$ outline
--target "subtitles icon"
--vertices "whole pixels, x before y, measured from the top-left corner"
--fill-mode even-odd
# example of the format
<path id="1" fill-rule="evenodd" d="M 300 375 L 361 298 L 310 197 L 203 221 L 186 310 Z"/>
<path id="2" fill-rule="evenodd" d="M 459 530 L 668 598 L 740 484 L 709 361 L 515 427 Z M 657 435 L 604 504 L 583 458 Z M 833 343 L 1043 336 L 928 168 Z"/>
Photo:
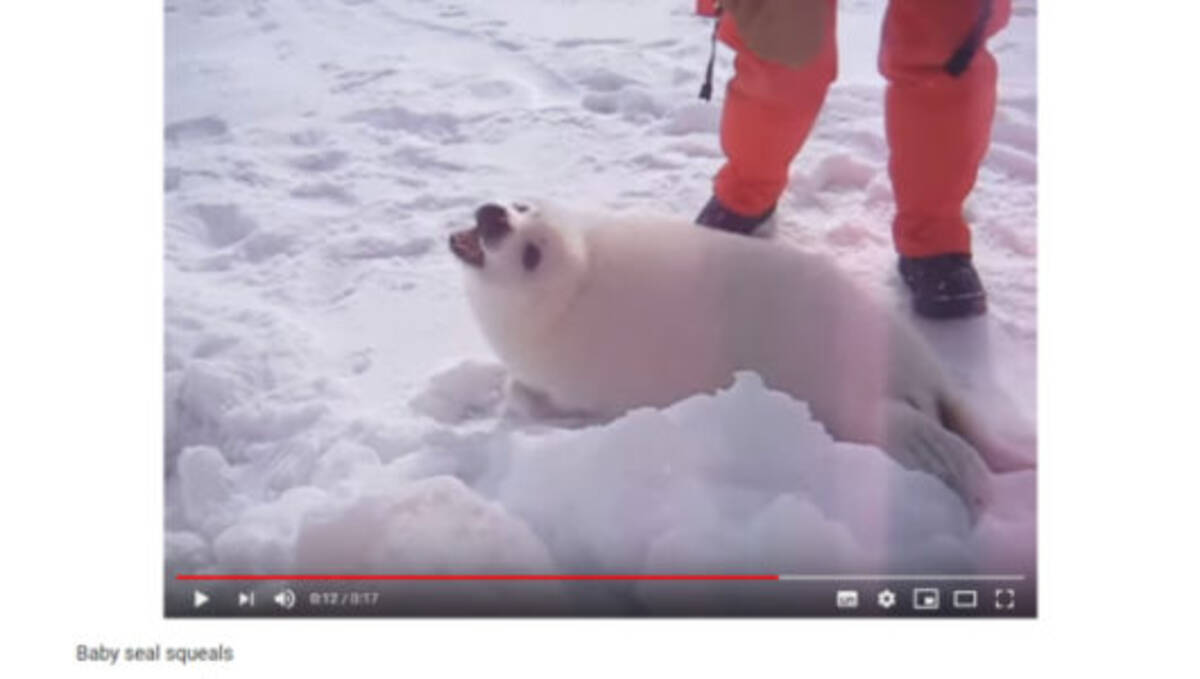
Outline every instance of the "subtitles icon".
<path id="1" fill-rule="evenodd" d="M 976 590 L 954 590 L 952 597 L 952 604 L 955 609 L 975 609 L 978 605 L 978 595 Z"/>
<path id="2" fill-rule="evenodd" d="M 859 600 L 858 591 L 854 590 L 839 590 L 836 594 L 836 605 L 838 609 L 857 609 L 859 605 Z"/>
<path id="3" fill-rule="evenodd" d="M 913 590 L 913 606 L 914 610 L 937 610 L 940 606 L 940 594 L 938 589 L 934 588 L 917 588 Z"/>

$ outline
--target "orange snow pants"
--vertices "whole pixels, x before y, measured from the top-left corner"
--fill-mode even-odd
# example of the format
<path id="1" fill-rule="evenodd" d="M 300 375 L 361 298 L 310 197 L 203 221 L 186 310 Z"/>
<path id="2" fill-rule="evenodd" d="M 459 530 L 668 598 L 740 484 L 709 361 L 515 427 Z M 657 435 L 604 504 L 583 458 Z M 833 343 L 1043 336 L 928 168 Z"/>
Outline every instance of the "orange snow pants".
<path id="1" fill-rule="evenodd" d="M 951 76 L 945 66 L 979 22 L 986 0 L 890 0 L 885 16 L 878 64 L 887 84 L 885 99 L 886 135 L 890 149 L 889 172 L 897 204 L 892 233 L 897 252 L 911 257 L 970 251 L 970 233 L 962 213 L 963 204 L 975 182 L 977 171 L 987 149 L 996 101 L 997 67 L 985 40 L 1008 23 L 1012 0 L 994 0 L 975 52 L 965 70 Z M 721 144 L 727 160 L 714 179 L 714 192 L 721 202 L 735 212 L 749 216 L 762 214 L 778 201 L 787 183 L 789 165 L 807 138 L 837 70 L 836 27 L 836 0 L 823 0 L 830 4 L 824 42 L 816 58 L 798 69 L 760 59 L 745 46 L 731 16 L 722 17 L 718 37 L 735 50 L 735 75 L 728 84 L 721 122 Z"/>

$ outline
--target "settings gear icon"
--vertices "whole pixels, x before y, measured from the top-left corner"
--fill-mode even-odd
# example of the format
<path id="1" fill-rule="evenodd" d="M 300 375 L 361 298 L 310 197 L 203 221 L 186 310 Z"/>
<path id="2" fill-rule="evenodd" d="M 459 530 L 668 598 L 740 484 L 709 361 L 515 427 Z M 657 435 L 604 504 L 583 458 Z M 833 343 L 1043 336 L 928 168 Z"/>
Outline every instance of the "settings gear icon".
<path id="1" fill-rule="evenodd" d="M 884 609 L 889 609 L 896 605 L 896 595 L 891 589 L 886 589 L 878 593 L 877 598 L 877 602 L 880 607 Z"/>

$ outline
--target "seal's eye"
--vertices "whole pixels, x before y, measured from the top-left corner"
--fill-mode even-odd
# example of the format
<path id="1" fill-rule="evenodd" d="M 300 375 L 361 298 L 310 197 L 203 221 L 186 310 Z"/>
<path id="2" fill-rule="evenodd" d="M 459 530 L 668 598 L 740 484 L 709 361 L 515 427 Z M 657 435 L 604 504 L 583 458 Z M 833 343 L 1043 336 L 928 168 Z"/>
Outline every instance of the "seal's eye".
<path id="1" fill-rule="evenodd" d="M 541 257 L 541 251 L 539 247 L 531 243 L 525 245 L 522 256 L 522 263 L 526 271 L 532 271 L 536 269 L 540 263 Z"/>
<path id="2" fill-rule="evenodd" d="M 523 203 L 513 203 L 512 208 L 519 213 L 525 213 L 529 211 L 529 206 Z"/>

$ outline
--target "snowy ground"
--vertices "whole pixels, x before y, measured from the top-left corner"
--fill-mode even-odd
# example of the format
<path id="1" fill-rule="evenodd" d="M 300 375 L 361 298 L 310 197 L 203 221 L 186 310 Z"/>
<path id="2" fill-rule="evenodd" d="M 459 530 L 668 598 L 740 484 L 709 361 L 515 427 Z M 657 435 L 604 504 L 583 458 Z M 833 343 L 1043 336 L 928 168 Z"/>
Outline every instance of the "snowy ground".
<path id="1" fill-rule="evenodd" d="M 878 450 L 831 441 L 803 404 L 764 389 L 752 374 L 729 389 L 583 431 L 520 426 L 502 416 L 502 372 L 467 312 L 457 264 L 443 245 L 449 230 L 467 225 L 477 204 L 499 197 L 538 196 L 609 210 L 696 213 L 721 159 L 717 138 L 722 86 L 731 73 L 731 54 L 719 52 L 715 101 L 697 100 L 711 25 L 691 14 L 691 0 L 652 3 L 621 0 L 420 1 L 416 0 L 166 0 L 166 175 L 166 572 L 378 571 L 383 572 L 710 571 L 815 572 L 941 569 L 988 571 L 1029 567 L 1033 553 L 1033 473 L 1007 477 L 1003 507 L 972 529 L 955 499 L 930 478 L 901 470 Z M 978 262 L 992 301 L 987 318 L 920 327 L 942 352 L 959 387 L 1007 434 L 1028 439 L 1034 430 L 1036 330 L 1036 119 L 1034 2 L 1017 0 L 1012 25 L 990 43 L 1001 64 L 1001 96 L 992 147 L 969 205 Z M 823 251 L 904 310 L 889 240 L 891 200 L 882 127 L 881 80 L 873 68 L 883 0 L 841 2 L 840 76 L 781 202 L 780 246 Z"/>

